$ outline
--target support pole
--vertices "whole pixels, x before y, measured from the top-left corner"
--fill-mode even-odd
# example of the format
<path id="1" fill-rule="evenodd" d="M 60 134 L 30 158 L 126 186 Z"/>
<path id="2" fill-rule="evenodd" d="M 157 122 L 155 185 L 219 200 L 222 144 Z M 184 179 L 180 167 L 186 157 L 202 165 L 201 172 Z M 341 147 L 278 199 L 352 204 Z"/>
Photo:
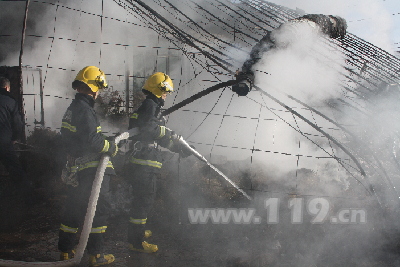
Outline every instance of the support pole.
<path id="1" fill-rule="evenodd" d="M 20 111 L 22 118 L 23 122 L 25 122 L 25 116 L 23 104 L 23 88 L 22 71 L 22 67 L 23 47 L 25 38 L 26 26 L 28 12 L 28 8 L 30 1 L 31 0 L 26 0 L 25 10 L 25 14 L 24 16 L 22 32 L 21 41 L 21 45 L 19 59 L 19 68 L 18 72 L 19 76 L 19 97 Z M 22 134 L 22 140 L 25 144 L 26 143 L 26 139 L 25 128 Z"/>

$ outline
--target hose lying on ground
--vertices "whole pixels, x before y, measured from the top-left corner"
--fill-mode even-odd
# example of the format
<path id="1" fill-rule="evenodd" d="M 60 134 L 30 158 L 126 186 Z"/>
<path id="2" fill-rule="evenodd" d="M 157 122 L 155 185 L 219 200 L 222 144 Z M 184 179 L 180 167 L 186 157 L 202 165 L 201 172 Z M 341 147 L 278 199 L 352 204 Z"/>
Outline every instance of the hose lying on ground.
<path id="1" fill-rule="evenodd" d="M 97 202 L 99 195 L 104 174 L 106 168 L 110 157 L 106 154 L 101 157 L 100 162 L 97 169 L 95 178 L 94 180 L 86 214 L 79 241 L 76 251 L 75 257 L 69 260 L 52 262 L 29 262 L 8 260 L 4 260 L 0 259 L 0 266 L 42 266 L 40 267 L 53 266 L 61 267 L 68 266 L 74 266 L 79 264 L 83 256 L 87 243 L 92 226 L 93 218 L 95 214 Z M 132 129 L 119 135 L 115 139 L 115 143 L 118 144 L 122 140 L 129 138 L 129 137 L 137 134 L 138 132 L 137 128 L 132 128 Z"/>

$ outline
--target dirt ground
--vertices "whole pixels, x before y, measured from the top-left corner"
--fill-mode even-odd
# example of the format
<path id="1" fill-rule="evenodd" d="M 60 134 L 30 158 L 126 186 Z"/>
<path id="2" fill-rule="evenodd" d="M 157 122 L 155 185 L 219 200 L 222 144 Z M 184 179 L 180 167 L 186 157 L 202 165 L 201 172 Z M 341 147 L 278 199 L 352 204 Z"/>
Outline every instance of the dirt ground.
<path id="1" fill-rule="evenodd" d="M 158 193 L 155 205 L 148 219 L 148 227 L 154 232 L 149 242 L 159 245 L 159 252 L 152 254 L 144 254 L 128 251 L 127 237 L 129 188 L 119 176 L 112 180 L 111 187 L 113 203 L 113 211 L 105 237 L 106 252 L 116 255 L 116 261 L 108 266 L 138 266 L 185 267 L 190 266 L 257 267 L 272 266 L 276 267 L 351 266 L 369 267 L 382 266 L 400 266 L 400 233 L 397 226 L 397 218 L 389 211 L 384 211 L 372 197 L 366 197 L 364 193 L 349 190 L 348 195 L 329 199 L 332 209 L 365 207 L 368 217 L 367 222 L 362 224 L 333 224 L 328 221 L 318 224 L 309 223 L 313 217 L 305 212 L 302 223 L 291 224 L 291 213 L 287 203 L 296 196 L 276 182 L 261 183 L 256 181 L 259 174 L 229 173 L 233 180 L 249 189 L 249 178 L 251 183 L 253 201 L 248 201 L 233 189 L 225 187 L 215 179 L 214 174 L 195 160 L 189 160 L 183 164 L 190 167 L 186 170 L 180 169 L 177 176 L 176 165 L 170 164 L 171 168 L 165 168 L 158 182 Z M 0 259 L 32 262 L 37 261 L 50 262 L 59 260 L 59 253 L 57 247 L 60 210 L 64 199 L 64 186 L 56 179 L 51 179 L 36 190 L 37 202 L 26 205 L 20 197 L 7 196 L 2 189 L 1 199 L 0 242 Z M 210 222 L 203 224 L 190 224 L 188 217 L 188 208 L 254 208 L 260 217 L 261 223 L 236 224 L 232 222 L 215 224 Z M 267 213 L 264 200 L 271 197 L 280 198 L 279 219 L 278 223 L 267 223 Z M 313 177 L 305 171 L 309 184 L 308 189 L 312 191 Z M 86 253 L 79 266 L 87 266 L 88 258 Z M 1 188 L 8 186 L 4 175 L 1 179 Z"/>

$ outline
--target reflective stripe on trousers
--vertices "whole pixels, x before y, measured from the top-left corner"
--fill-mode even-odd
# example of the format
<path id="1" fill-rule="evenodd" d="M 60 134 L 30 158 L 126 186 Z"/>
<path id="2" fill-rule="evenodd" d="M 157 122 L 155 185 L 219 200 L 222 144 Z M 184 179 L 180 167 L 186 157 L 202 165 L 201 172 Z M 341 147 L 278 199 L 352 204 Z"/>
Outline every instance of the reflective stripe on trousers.
<path id="1" fill-rule="evenodd" d="M 79 228 L 75 228 L 67 226 L 63 224 L 61 224 L 60 229 L 61 230 L 67 233 L 77 233 L 78 229 Z"/>
<path id="2" fill-rule="evenodd" d="M 60 229 L 61 230 L 64 232 L 68 233 L 72 233 L 74 234 L 78 232 L 78 228 L 75 228 L 67 226 L 63 224 L 61 224 Z M 92 228 L 90 233 L 105 233 L 107 226 L 102 226 L 100 227 Z"/>
<path id="3" fill-rule="evenodd" d="M 143 219 L 135 219 L 131 217 L 130 218 L 129 222 L 135 224 L 146 224 L 147 218 Z"/>
<path id="4" fill-rule="evenodd" d="M 162 167 L 162 163 L 160 162 L 149 160 L 138 159 L 133 157 L 130 160 L 131 163 L 135 164 L 148 166 L 157 168 L 161 168 Z"/>
<path id="5" fill-rule="evenodd" d="M 77 165 L 70 167 L 70 171 L 71 173 L 75 173 L 82 170 L 89 168 L 96 167 L 99 165 L 99 161 L 92 161 L 84 164 Z M 107 165 L 107 168 L 114 168 L 111 161 L 109 161 Z"/>

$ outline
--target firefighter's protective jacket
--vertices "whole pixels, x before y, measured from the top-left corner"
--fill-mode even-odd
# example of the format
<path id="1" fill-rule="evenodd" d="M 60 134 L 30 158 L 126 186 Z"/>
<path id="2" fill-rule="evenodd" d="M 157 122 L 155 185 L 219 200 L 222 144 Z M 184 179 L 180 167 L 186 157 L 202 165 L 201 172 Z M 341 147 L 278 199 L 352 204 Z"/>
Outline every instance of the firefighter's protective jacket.
<path id="1" fill-rule="evenodd" d="M 158 118 L 163 101 L 152 95 L 148 95 L 139 108 L 130 116 L 129 125 L 129 129 L 136 127 L 139 127 L 141 133 L 135 137 L 136 140 L 145 141 L 151 142 L 162 137 L 164 132 L 163 128 L 165 128 L 163 121 Z"/>
<path id="2" fill-rule="evenodd" d="M 77 93 L 74 99 L 66 111 L 62 120 L 61 133 L 65 152 L 71 157 L 77 160 L 78 171 L 86 169 L 96 169 L 99 163 L 100 158 L 103 153 L 107 153 L 110 147 L 110 143 L 101 132 L 101 127 L 93 107 L 95 102 L 93 97 L 81 93 Z M 106 171 L 106 174 L 115 174 L 111 161 L 109 161 Z"/>
<path id="3" fill-rule="evenodd" d="M 164 100 L 153 95 L 149 94 L 138 109 L 130 116 L 129 123 L 129 129 L 136 127 L 139 127 L 140 133 L 133 137 L 133 142 L 140 141 L 139 149 L 139 153 L 134 154 L 129 160 L 132 164 L 146 165 L 152 167 L 161 168 L 162 164 L 153 149 L 148 149 L 148 146 L 151 146 L 155 143 L 172 151 L 177 152 L 174 145 L 172 131 L 165 127 L 165 122 L 163 118 L 159 118 L 160 110 L 164 103 Z"/>
<path id="4" fill-rule="evenodd" d="M 16 101 L 6 89 L 0 87 L 0 144 L 8 144 L 12 141 L 14 141 L 20 138 L 23 130 L 23 122 L 21 118 L 17 101 Z"/>

